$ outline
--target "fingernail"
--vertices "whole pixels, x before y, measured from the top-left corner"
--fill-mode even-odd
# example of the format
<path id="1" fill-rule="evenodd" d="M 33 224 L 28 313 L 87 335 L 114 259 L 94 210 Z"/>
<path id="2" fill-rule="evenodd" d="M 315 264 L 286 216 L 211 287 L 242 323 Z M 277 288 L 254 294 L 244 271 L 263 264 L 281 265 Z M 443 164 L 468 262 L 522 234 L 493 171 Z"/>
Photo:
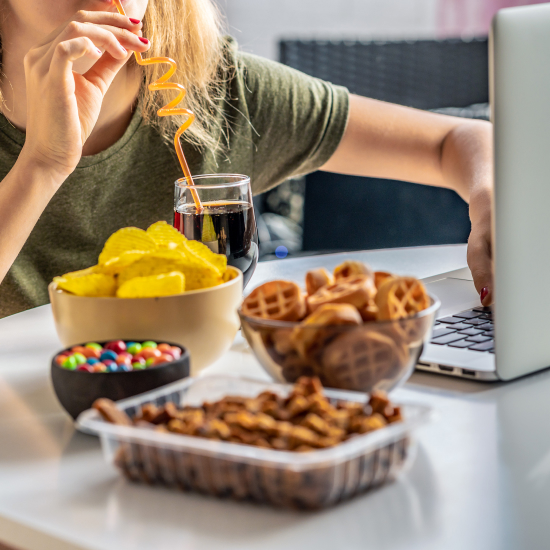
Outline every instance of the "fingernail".
<path id="1" fill-rule="evenodd" d="M 103 54 L 102 50 L 101 50 L 97 48 L 97 52 L 101 55 Z"/>
<path id="2" fill-rule="evenodd" d="M 139 39 L 142 43 L 147 44 L 149 44 L 149 40 L 148 39 L 143 37 L 139 37 Z"/>
<path id="3" fill-rule="evenodd" d="M 129 18 L 129 19 L 133 24 L 137 25 L 141 23 L 142 22 L 138 19 L 133 18 Z"/>
<path id="4" fill-rule="evenodd" d="M 480 299 L 482 304 L 489 293 L 489 289 L 486 287 L 485 287 L 481 290 L 480 295 Z"/>
<path id="5" fill-rule="evenodd" d="M 127 53 L 127 51 L 121 44 L 120 46 L 121 50 L 125 53 Z"/>

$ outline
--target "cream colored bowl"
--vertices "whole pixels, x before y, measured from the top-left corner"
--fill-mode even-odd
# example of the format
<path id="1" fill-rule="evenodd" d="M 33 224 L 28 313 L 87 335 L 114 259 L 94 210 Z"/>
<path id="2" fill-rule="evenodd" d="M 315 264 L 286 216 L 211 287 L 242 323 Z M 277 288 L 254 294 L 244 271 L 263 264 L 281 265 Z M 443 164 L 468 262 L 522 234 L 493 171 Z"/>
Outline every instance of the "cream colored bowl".
<path id="1" fill-rule="evenodd" d="M 90 341 L 127 340 L 144 340 L 167 341 L 184 345 L 191 353 L 191 371 L 195 374 L 218 359 L 229 349 L 240 326 L 237 310 L 242 299 L 243 281 L 242 271 L 229 267 L 238 274 L 235 278 L 219 286 L 166 297 L 133 299 L 79 297 L 58 289 L 55 283 L 49 284 L 49 292 L 57 333 L 64 346 L 68 347 Z"/>

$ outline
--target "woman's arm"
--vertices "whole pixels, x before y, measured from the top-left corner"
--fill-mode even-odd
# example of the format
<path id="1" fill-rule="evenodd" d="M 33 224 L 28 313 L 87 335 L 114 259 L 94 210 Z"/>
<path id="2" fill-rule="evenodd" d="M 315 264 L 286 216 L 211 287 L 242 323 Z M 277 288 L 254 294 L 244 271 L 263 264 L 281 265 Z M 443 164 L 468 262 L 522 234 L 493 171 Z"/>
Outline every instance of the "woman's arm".
<path id="1" fill-rule="evenodd" d="M 348 126 L 339 147 L 329 161 L 323 166 L 322 170 L 346 174 L 401 180 L 453 189 L 465 200 L 469 202 L 472 227 L 468 249 L 468 261 L 476 287 L 482 296 L 484 305 L 491 303 L 492 274 L 491 251 L 491 202 L 493 174 L 492 127 L 490 123 L 440 115 L 352 95 L 350 99 L 350 116 Z"/>
<path id="2" fill-rule="evenodd" d="M 63 182 L 63 178 L 59 178 L 49 168 L 42 165 L 23 151 L 12 169 L 0 184 L 0 282 L 4 277 L 19 253 L 43 211 L 59 187 Z"/>

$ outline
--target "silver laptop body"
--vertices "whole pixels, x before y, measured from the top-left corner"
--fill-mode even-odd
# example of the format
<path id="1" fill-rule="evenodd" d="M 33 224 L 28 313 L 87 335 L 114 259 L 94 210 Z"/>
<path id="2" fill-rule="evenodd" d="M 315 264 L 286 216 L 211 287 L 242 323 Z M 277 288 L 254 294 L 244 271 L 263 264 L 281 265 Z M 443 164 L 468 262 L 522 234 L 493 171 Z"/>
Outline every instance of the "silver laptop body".
<path id="1" fill-rule="evenodd" d="M 509 380 L 550 366 L 550 18 L 550 3 L 502 10 L 494 18 L 490 40 L 490 71 L 491 101 L 495 140 L 495 190 L 493 208 L 493 251 L 495 276 L 494 287 L 495 305 L 491 314 L 494 325 L 494 351 L 477 351 L 430 343 L 425 349 L 418 364 L 418 369 L 483 380 Z M 429 291 L 439 297 L 442 303 L 439 319 L 448 318 L 480 305 L 469 271 L 465 269 L 431 278 L 425 281 Z M 448 326 L 443 323 L 434 328 L 441 333 L 440 327 Z"/>

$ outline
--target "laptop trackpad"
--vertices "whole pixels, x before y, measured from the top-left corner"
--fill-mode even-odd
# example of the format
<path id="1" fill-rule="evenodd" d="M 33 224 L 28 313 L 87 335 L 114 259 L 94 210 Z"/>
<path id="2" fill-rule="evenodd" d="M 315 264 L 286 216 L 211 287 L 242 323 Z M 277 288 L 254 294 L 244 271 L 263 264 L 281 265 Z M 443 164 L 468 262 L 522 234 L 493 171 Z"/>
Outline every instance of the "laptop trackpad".
<path id="1" fill-rule="evenodd" d="M 442 305 L 438 314 L 438 318 L 446 317 L 474 307 L 480 306 L 480 298 L 472 281 L 468 280 L 451 278 L 446 278 L 425 285 L 429 293 L 437 296 L 440 300 Z"/>

